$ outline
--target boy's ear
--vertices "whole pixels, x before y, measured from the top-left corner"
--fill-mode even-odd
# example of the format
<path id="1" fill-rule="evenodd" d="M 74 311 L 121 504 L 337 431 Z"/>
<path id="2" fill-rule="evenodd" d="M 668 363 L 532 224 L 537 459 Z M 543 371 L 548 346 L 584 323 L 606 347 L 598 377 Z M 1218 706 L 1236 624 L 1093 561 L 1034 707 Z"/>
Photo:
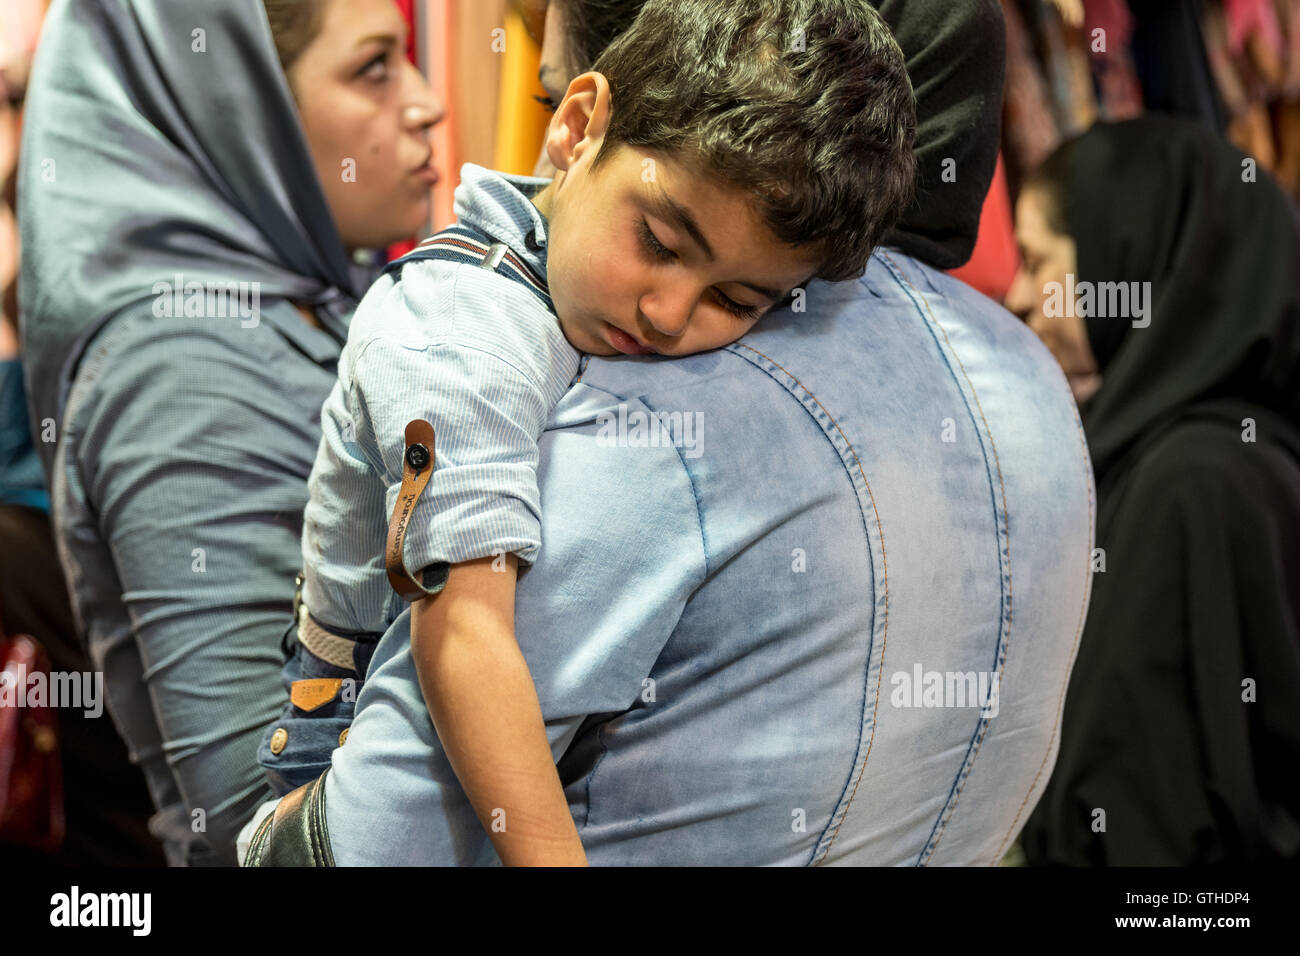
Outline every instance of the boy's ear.
<path id="1" fill-rule="evenodd" d="M 599 149 L 611 118 L 611 99 L 608 81 L 601 73 L 587 72 L 576 77 L 572 80 L 549 128 L 546 143 L 546 154 L 558 171 L 566 171 L 581 157 L 594 149 Z"/>

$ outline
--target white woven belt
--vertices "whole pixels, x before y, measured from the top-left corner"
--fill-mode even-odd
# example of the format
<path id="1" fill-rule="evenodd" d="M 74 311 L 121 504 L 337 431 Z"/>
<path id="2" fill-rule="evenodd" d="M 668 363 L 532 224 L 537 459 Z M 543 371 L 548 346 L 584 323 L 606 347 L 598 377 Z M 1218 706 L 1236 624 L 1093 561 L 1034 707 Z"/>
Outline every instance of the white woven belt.
<path id="1" fill-rule="evenodd" d="M 332 633 L 321 627 L 309 613 L 305 604 L 299 604 L 297 635 L 299 643 L 317 657 L 337 667 L 351 671 L 355 670 L 355 661 L 353 651 L 356 641 Z"/>

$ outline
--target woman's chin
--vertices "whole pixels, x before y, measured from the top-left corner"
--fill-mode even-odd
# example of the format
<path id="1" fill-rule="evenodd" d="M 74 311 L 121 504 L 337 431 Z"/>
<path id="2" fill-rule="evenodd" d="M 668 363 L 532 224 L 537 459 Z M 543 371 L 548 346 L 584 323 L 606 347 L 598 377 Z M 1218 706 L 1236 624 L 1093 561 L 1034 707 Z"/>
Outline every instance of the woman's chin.
<path id="1" fill-rule="evenodd" d="M 1102 383 L 1102 376 L 1095 372 L 1079 374 L 1068 374 L 1067 379 L 1076 404 L 1081 405 L 1094 396 L 1100 388 Z"/>

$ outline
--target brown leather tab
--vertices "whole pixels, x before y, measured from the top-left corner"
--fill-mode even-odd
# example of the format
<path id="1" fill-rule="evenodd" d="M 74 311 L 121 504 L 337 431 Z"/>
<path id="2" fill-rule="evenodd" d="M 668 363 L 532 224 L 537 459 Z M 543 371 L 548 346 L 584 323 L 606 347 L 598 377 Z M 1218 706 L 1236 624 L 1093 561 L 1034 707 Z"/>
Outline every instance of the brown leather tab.
<path id="1" fill-rule="evenodd" d="M 343 682 L 341 678 L 316 678 L 293 681 L 291 685 L 291 701 L 295 707 L 307 712 L 312 711 L 333 700 L 339 693 Z"/>
<path id="2" fill-rule="evenodd" d="M 403 458 L 403 481 L 389 524 L 385 553 L 388 580 L 396 593 L 405 600 L 413 601 L 440 593 L 445 577 L 434 587 L 430 588 L 410 573 L 405 564 L 404 547 L 409 521 L 420 496 L 427 485 L 435 464 L 435 438 L 433 426 L 428 421 L 416 419 L 408 423 L 405 430 L 405 448 Z"/>

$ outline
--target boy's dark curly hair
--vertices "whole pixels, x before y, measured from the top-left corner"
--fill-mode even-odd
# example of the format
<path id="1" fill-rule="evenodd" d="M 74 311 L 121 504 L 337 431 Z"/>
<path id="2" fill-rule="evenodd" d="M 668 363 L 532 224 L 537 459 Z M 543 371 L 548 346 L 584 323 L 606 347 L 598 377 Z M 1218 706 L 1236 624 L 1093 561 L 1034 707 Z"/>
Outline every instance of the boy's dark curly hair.
<path id="1" fill-rule="evenodd" d="M 571 58 L 577 66 L 607 32 L 617 34 L 590 67 L 608 78 L 613 116 L 593 169 L 619 144 L 663 152 L 722 182 L 751 192 L 774 235 L 787 244 L 817 248 L 823 264 L 816 275 L 832 281 L 861 276 L 873 249 L 905 210 L 913 195 L 915 166 L 912 150 L 916 124 L 913 94 L 901 50 L 876 10 L 865 0 L 646 0 L 630 25 L 618 31 L 631 3 L 561 0 L 567 16 Z"/>

